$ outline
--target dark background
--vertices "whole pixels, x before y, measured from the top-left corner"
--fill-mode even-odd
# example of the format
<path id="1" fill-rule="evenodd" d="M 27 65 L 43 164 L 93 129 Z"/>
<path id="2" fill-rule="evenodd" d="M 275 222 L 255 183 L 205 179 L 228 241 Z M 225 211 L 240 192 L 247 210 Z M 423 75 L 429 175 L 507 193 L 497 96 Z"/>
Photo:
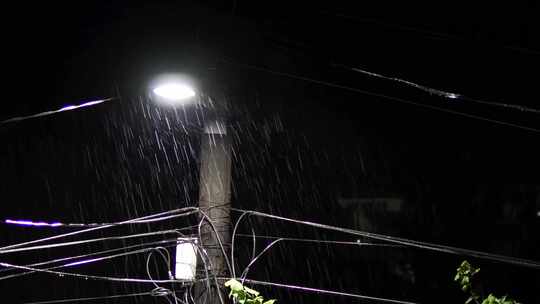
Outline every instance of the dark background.
<path id="1" fill-rule="evenodd" d="M 236 207 L 260 210 L 291 217 L 539 261 L 540 161 L 539 133 L 437 110 L 445 109 L 539 129 L 538 114 L 438 97 L 397 83 L 355 73 L 334 66 L 342 64 L 481 99 L 539 108 L 537 89 L 540 49 L 537 2 L 516 0 L 511 3 L 443 3 L 421 4 L 380 2 L 367 4 L 238 1 L 216 2 L 135 2 L 51 4 L 23 4 L 5 7 L 2 23 L 4 88 L 0 119 L 58 108 L 68 104 L 121 94 L 121 100 L 85 109 L 0 127 L 1 217 L 85 222 L 114 221 L 193 204 L 197 196 L 198 126 L 196 109 L 176 110 L 155 106 L 143 97 L 149 78 L 164 71 L 187 71 L 199 77 L 209 89 L 224 93 L 235 107 L 230 123 L 236 155 L 234 159 L 233 203 Z M 458 303 L 466 299 L 452 279 L 455 269 L 463 258 L 413 249 L 361 248 L 287 243 L 278 247 L 253 269 L 252 278 L 427 303 L 433 302 Z M 145 291 L 153 288 L 146 285 L 100 283 L 38 274 L 0 283 L 4 303 Z M 538 303 L 539 271 L 472 259 L 480 267 L 484 288 L 501 295 L 508 293 L 525 303 Z M 348 240 L 353 238 L 265 220 L 252 222 L 259 234 L 299 236 Z M 144 278 L 144 256 L 82 268 L 80 272 Z M 96 245 L 66 250 L 53 250 L 2 256 L 2 260 L 23 263 L 105 248 Z M 266 293 L 284 302 L 349 303 L 350 299 L 268 289 Z M 9 244 L 54 233 L 48 230 L 1 226 L 1 244 Z M 402 203 L 397 212 L 376 206 L 343 206 L 341 199 L 398 198 Z M 416 105 L 270 73 L 269 69 L 411 101 Z M 184 224 L 182 220 L 133 230 L 139 232 Z M 163 299 L 134 298 L 119 303 L 165 303 Z M 239 256 L 251 245 L 245 241 Z"/>

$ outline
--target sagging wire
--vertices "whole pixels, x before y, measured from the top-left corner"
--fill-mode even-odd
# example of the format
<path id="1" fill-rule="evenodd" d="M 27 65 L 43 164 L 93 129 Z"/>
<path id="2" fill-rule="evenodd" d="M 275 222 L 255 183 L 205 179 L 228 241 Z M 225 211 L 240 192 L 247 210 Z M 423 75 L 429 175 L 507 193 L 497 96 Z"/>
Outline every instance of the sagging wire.
<path id="1" fill-rule="evenodd" d="M 434 95 L 445 98 L 452 99 L 462 98 L 463 95 L 451 92 L 441 90 L 429 87 L 416 83 L 395 77 L 391 77 L 382 75 L 377 73 L 367 71 L 362 69 L 350 67 L 342 64 L 335 64 L 331 64 L 332 67 L 337 67 L 346 69 L 355 72 L 361 73 L 369 76 L 392 81 L 400 83 L 420 90 L 428 93 Z"/>
<path id="2" fill-rule="evenodd" d="M 155 242 L 151 242 L 118 248 L 102 251 L 95 252 L 88 254 L 76 256 L 57 259 L 42 262 L 26 265 L 23 266 L 34 267 L 41 266 L 63 262 L 78 259 L 81 261 L 45 268 L 39 268 L 41 269 L 52 270 L 72 266 L 75 264 L 81 265 L 83 261 L 89 261 L 94 262 L 98 261 L 97 259 L 105 260 L 110 259 L 117 257 L 123 256 L 122 254 L 118 255 L 111 255 L 103 257 L 95 258 L 88 260 L 84 260 L 92 257 L 114 252 L 120 251 L 124 251 L 128 249 L 153 245 L 161 245 L 171 243 L 176 243 L 179 241 L 176 239 L 171 239 L 162 241 Z M 3 280 L 35 273 L 34 271 L 26 271 L 28 272 L 23 272 L 4 276 L 0 278 L 0 280 Z M 125 255 L 127 255 L 141 252 L 145 252 L 148 248 L 132 251 L 127 251 Z M 13 270 L 9 268 L 0 269 L 0 273 Z M 170 245 L 165 247 L 171 247 Z"/>
<path id="3" fill-rule="evenodd" d="M 379 247 L 399 247 L 403 248 L 407 246 L 397 245 L 379 244 L 367 243 L 351 242 L 329 241 L 309 239 L 293 238 L 284 238 L 274 237 L 275 240 L 266 246 L 256 257 L 252 257 L 249 263 L 244 269 L 240 277 L 242 284 L 243 284 L 246 277 L 251 267 L 262 255 L 279 242 L 288 241 L 306 242 L 310 242 L 326 244 L 344 244 L 351 245 L 353 244 L 357 246 L 362 245 L 374 246 Z M 250 235 L 245 235 L 248 237 Z"/>
<path id="4" fill-rule="evenodd" d="M 21 304 L 48 304 L 65 303 L 69 303 L 87 301 L 108 300 L 113 299 L 133 297 L 142 296 L 159 296 L 155 292 L 152 291 L 148 292 L 134 293 L 126 294 L 122 294 L 106 296 L 89 297 L 77 298 L 72 298 L 53 300 L 25 302 Z"/>
<path id="5" fill-rule="evenodd" d="M 233 242 L 236 236 L 241 236 L 236 231 L 242 218 L 246 216 L 251 215 L 269 218 L 335 231 L 341 232 L 403 245 L 449 253 L 463 255 L 471 255 L 477 257 L 527 266 L 537 268 L 538 264 L 533 261 L 529 261 L 459 248 L 440 245 L 371 233 L 306 221 L 297 220 L 255 211 L 232 208 L 233 211 L 241 212 L 241 216 L 236 223 L 232 238 Z M 320 240 L 296 238 L 284 238 L 268 236 L 260 236 L 264 238 L 277 238 L 262 250 L 258 255 L 253 258 L 244 270 L 241 277 L 242 282 L 294 289 L 303 291 L 334 295 L 345 296 L 360 299 L 391 303 L 405 303 L 409 304 L 413 302 L 373 297 L 361 295 L 314 288 L 269 282 L 257 281 L 246 278 L 250 267 L 266 252 L 273 246 L 283 240 L 298 241 L 317 242 L 324 243 L 325 240 Z M 60 272 L 15 265 L 6 263 L 0 263 L 1 266 L 40 272 L 90 279 L 114 281 L 144 283 L 163 284 L 179 282 L 179 280 L 170 279 L 172 275 L 169 275 L 169 280 L 156 280 L 152 279 L 148 280 L 129 278 L 120 278 L 84 275 L 66 272 Z M 202 244 L 195 243 L 198 249 L 197 251 L 205 265 L 206 274 L 206 278 L 198 281 L 206 281 L 208 292 L 213 291 L 208 282 L 214 281 L 218 290 L 220 287 L 217 276 L 208 273 L 207 269 L 213 269 L 211 262 Z M 208 221 L 217 237 L 222 253 L 225 255 L 225 250 L 221 242 L 218 231 L 213 224 L 211 219 L 203 212 L 202 217 L 198 226 L 200 235 L 200 228 L 203 222 Z M 175 292 L 162 287 L 157 287 L 153 290 L 154 295 L 165 296 Z M 188 295 L 193 301 L 193 296 L 191 292 L 192 284 L 186 291 L 186 303 Z M 356 242 L 326 241 L 327 243 L 346 244 L 352 244 Z M 245 235 L 243 236 L 255 238 L 253 230 L 251 235 Z M 384 244 L 373 244 L 369 243 L 369 245 L 386 245 Z M 221 301 L 223 301 L 219 291 L 218 291 Z M 170 256 L 169 258 L 167 263 L 170 265 Z M 231 269 L 234 263 L 230 263 Z M 206 292 L 204 296 L 210 296 Z M 234 245 L 230 251 L 234 250 Z M 153 248 L 149 250 L 157 250 Z M 206 264 L 209 263 L 210 267 Z"/>
<path id="6" fill-rule="evenodd" d="M 233 271 L 231 266 L 231 262 L 228 257 L 220 236 L 218 231 L 215 226 L 211 218 L 203 211 L 199 209 L 199 213 L 201 214 L 202 218 L 199 223 L 198 230 L 199 238 L 201 243 L 201 247 L 204 248 L 204 245 L 202 240 L 202 236 L 201 232 L 204 221 L 206 220 L 212 229 L 214 233 L 220 249 L 227 264 L 229 272 Z M 224 300 L 220 291 L 219 293 L 220 286 L 215 275 L 213 275 L 215 286 L 216 284 L 217 292 L 221 304 L 225 304 Z M 209 290 L 211 292 L 210 286 L 208 286 Z"/>
<path id="7" fill-rule="evenodd" d="M 439 107 L 432 105 L 417 102 L 408 100 L 402 98 L 369 91 L 336 83 L 320 80 L 285 72 L 278 71 L 253 65 L 240 63 L 230 60 L 221 58 L 221 61 L 230 64 L 238 66 L 243 68 L 267 73 L 279 76 L 303 81 L 325 86 L 349 91 L 358 93 L 383 99 L 425 108 L 437 111 L 465 117 L 501 125 L 511 127 L 536 133 L 540 133 L 540 129 L 533 128 L 515 123 L 493 119 L 481 116 L 462 112 Z"/>
<path id="8" fill-rule="evenodd" d="M 134 238 L 144 237 L 151 236 L 167 234 L 177 234 L 180 232 L 177 230 L 162 230 L 160 231 L 150 232 L 146 233 L 134 234 L 119 236 L 106 237 L 76 241 L 59 243 L 50 244 L 42 245 L 27 247 L 17 248 L 4 250 L 0 250 L 0 255 L 9 253 L 29 251 L 47 249 L 84 244 L 106 241 L 117 240 L 124 240 Z"/>
<path id="9" fill-rule="evenodd" d="M 94 227 L 97 227 L 113 225 L 116 223 L 65 223 L 56 221 L 56 222 L 35 221 L 31 220 L 19 220 L 5 219 L 3 223 L 10 225 L 14 225 L 32 227 L 46 227 L 55 228 L 59 227 L 68 228 Z M 157 221 L 160 221 L 176 217 L 175 215 L 166 217 L 162 217 L 154 219 L 142 220 L 129 223 L 130 224 L 145 224 Z"/>
<path id="10" fill-rule="evenodd" d="M 249 284 L 275 287 L 314 293 L 340 296 L 352 298 L 365 301 L 366 300 L 370 301 L 387 303 L 404 304 L 420 304 L 416 302 L 401 300 L 385 298 L 369 296 L 364 295 L 345 292 L 329 290 L 325 289 L 302 286 L 289 284 L 280 283 L 265 281 L 250 279 L 246 278 L 244 282 Z M 218 280 L 223 282 L 236 278 L 230 277 L 219 277 Z M 207 279 L 201 279 L 197 281 L 203 281 Z"/>
<path id="11" fill-rule="evenodd" d="M 245 279 L 245 282 L 256 285 L 276 287 L 307 292 L 322 294 L 334 295 L 364 300 L 388 303 L 405 304 L 419 304 L 415 302 L 384 298 L 363 295 L 343 292 L 329 290 L 309 287 L 294 285 L 271 282 L 262 281 L 249 279 Z"/>
<path id="12" fill-rule="evenodd" d="M 185 281 L 174 279 L 170 270 L 168 270 L 169 276 L 167 280 L 144 279 L 132 278 L 124 278 L 90 275 L 67 272 L 56 271 L 49 269 L 44 269 L 1 262 L 0 261 L 0 266 L 23 270 L 52 274 L 57 275 L 61 277 L 66 276 L 87 279 L 107 281 L 124 282 L 147 283 L 176 283 L 180 282 L 185 283 Z M 54 268 L 67 267 L 76 266 L 110 259 L 127 255 L 146 252 L 150 251 L 151 252 L 156 250 L 156 248 L 162 248 L 159 250 L 167 250 L 162 246 L 159 247 L 147 248 L 119 254 L 98 258 L 86 260 L 65 264 Z M 201 260 L 205 263 L 207 263 L 208 257 L 203 255 Z M 167 260 L 170 268 L 170 256 Z M 172 247 L 171 245 L 166 247 Z M 201 252 L 203 251 L 199 250 L 197 251 Z M 205 264 L 205 268 L 207 268 L 206 264 Z"/>
<path id="13" fill-rule="evenodd" d="M 151 249 L 151 250 L 147 256 L 146 263 L 146 267 L 147 275 L 150 280 L 154 280 L 150 272 L 150 260 L 152 256 L 153 252 L 158 252 L 165 262 L 167 267 L 167 271 L 169 279 L 174 279 L 174 278 L 171 272 L 171 258 L 169 253 L 166 248 L 159 246 L 161 247 L 156 247 Z M 155 288 L 154 291 L 158 292 L 165 297 L 166 300 L 171 304 L 172 303 L 167 296 L 170 295 L 174 298 L 176 304 L 178 303 L 178 299 L 174 293 L 174 285 L 172 286 L 173 290 L 168 289 L 158 285 L 157 283 L 154 283 Z M 182 302 L 183 304 L 187 304 Z"/>
<path id="14" fill-rule="evenodd" d="M 103 238 L 27 247 L 21 247 L 21 246 L 50 240 L 90 231 L 122 224 L 163 220 L 175 217 L 182 216 L 199 212 L 198 208 L 182 208 L 126 221 L 92 228 L 47 238 L 3 247 L 7 248 L 0 252 L 5 253 L 59 247 L 92 242 L 154 235 L 166 233 L 179 233 L 179 229 L 175 230 L 168 230 L 124 236 L 109 237 Z M 8 276 L 9 277 L 22 275 L 34 272 L 48 273 L 60 276 L 65 276 L 88 279 L 122 282 L 149 283 L 157 284 L 168 283 L 177 283 L 181 280 L 176 280 L 168 269 L 169 276 L 169 280 L 155 280 L 151 278 L 147 280 L 135 278 L 123 278 L 104 276 L 98 276 L 59 271 L 54 271 L 53 269 L 76 266 L 134 254 L 143 253 L 150 251 L 149 258 L 157 248 L 145 248 L 123 253 L 76 261 L 61 265 L 43 269 L 32 266 L 25 266 L 6 263 L 0 263 L 0 266 L 12 269 L 23 270 L 26 272 Z M 217 289 L 221 289 L 215 276 L 208 273 L 208 269 L 213 269 L 211 262 L 204 248 L 203 244 L 196 244 L 198 253 L 201 257 L 208 280 L 213 277 Z M 225 257 L 227 258 L 225 249 L 216 227 L 206 213 L 201 212 L 201 219 L 198 226 L 199 234 L 203 222 L 208 222 L 216 236 L 220 248 Z M 163 296 L 175 293 L 173 284 L 173 291 L 158 286 L 153 290 L 153 294 Z M 69 257 L 38 263 L 37 264 L 41 265 L 74 259 L 77 257 Z M 92 253 L 84 256 L 88 257 L 97 255 L 100 253 Z M 174 296 L 176 303 L 184 301 Z M 166 260 L 170 269 L 170 255 Z M 124 250 L 128 247 L 123 248 L 110 250 L 111 251 Z M 208 284 L 207 289 L 212 293 L 212 288 Z M 185 212 L 180 214 L 167 215 L 170 213 Z M 160 247 L 159 253 L 164 251 L 164 247 Z M 224 303 L 220 293 L 218 292 L 221 302 Z M 194 296 L 186 294 L 186 299 Z M 191 229 L 195 227 L 187 227 Z"/>
<path id="15" fill-rule="evenodd" d="M 61 258 L 25 265 L 26 266 L 34 267 L 57 263 L 66 261 L 76 259 L 86 258 L 102 254 L 110 253 L 129 249 L 147 246 L 153 245 L 166 244 L 172 242 L 178 242 L 178 239 L 168 239 L 166 240 L 149 242 L 116 248 L 102 251 L 94 252 L 87 254 L 80 255 Z M 188 230 L 198 226 L 189 226 L 185 227 L 176 229 L 174 229 L 182 235 L 180 232 L 184 230 Z M 11 269 L 0 269 L 0 273 L 5 272 Z"/>
<path id="16" fill-rule="evenodd" d="M 191 215 L 199 212 L 199 209 L 195 207 L 185 207 L 183 208 L 175 209 L 128 220 L 97 227 L 93 227 L 53 236 L 34 240 L 15 244 L 2 247 L 0 247 L 0 252 L 8 250 L 38 243 L 44 242 L 76 235 L 108 228 L 123 225 L 129 224 L 135 222 L 146 220 L 161 220 L 168 219 L 174 217 L 181 217 Z"/>
<path id="17" fill-rule="evenodd" d="M 199 236 L 201 236 L 201 231 L 203 222 L 206 220 L 211 227 L 214 233 L 220 249 L 222 253 L 227 264 L 227 266 L 230 273 L 232 271 L 231 262 L 230 262 L 222 241 L 218 231 L 215 226 L 212 220 L 204 211 L 200 210 L 198 211 L 202 216 L 202 220 L 199 222 L 198 229 Z M 199 237 L 201 240 L 201 247 L 204 247 L 204 244 L 202 244 L 202 239 L 203 238 Z"/>
<path id="18" fill-rule="evenodd" d="M 0 266 L 14 268 L 23 270 L 46 273 L 56 275 L 62 277 L 74 277 L 84 279 L 88 279 L 102 281 L 120 282 L 141 283 L 171 283 L 178 282 L 178 280 L 151 280 L 135 278 L 124 278 L 103 276 L 89 275 L 68 272 L 49 270 L 42 269 L 31 267 L 12 264 L 10 263 L 0 262 Z"/>
<path id="19" fill-rule="evenodd" d="M 348 241 L 326 240 L 314 239 L 302 238 L 282 237 L 263 235 L 257 235 L 237 233 L 236 235 L 239 237 L 251 238 L 256 237 L 254 238 L 269 239 L 280 239 L 283 241 L 302 242 L 323 244 L 327 244 L 350 245 L 356 246 L 379 247 L 388 247 L 401 248 L 405 248 L 408 246 L 402 245 L 387 244 L 377 243 L 361 242 L 360 240 L 354 241 Z"/>
<path id="20" fill-rule="evenodd" d="M 151 276 L 149 268 L 149 262 L 152 252 L 157 252 L 165 259 L 168 269 L 169 279 L 176 283 L 179 281 L 174 279 L 170 271 L 171 267 L 171 258 L 169 252 L 166 248 L 171 246 L 164 247 L 158 246 L 159 247 L 149 248 L 150 252 L 147 258 L 146 266 L 147 268 L 147 273 L 151 283 L 156 287 L 148 292 L 106 296 L 95 297 L 77 298 L 54 300 L 31 302 L 27 302 L 23 304 L 42 304 L 65 303 L 88 301 L 103 300 L 121 298 L 141 296 L 164 297 L 168 302 L 172 304 L 167 296 L 172 296 L 175 300 L 175 304 L 179 301 L 183 304 L 187 304 L 187 293 L 193 285 L 189 285 L 186 291 L 186 301 L 181 301 L 176 295 L 173 283 L 172 290 L 156 285 L 164 280 L 156 280 Z"/>
<path id="21" fill-rule="evenodd" d="M 234 257 L 235 245 L 235 241 L 236 233 L 241 221 L 242 221 L 245 216 L 249 216 L 253 213 L 250 211 L 241 211 L 238 209 L 236 209 L 240 212 L 241 212 L 241 214 L 237 220 L 233 229 L 233 231 L 231 239 L 231 261 L 232 265 L 231 272 L 233 278 L 236 278 L 235 264 Z M 235 209 L 231 209 L 231 210 L 235 210 Z"/>
<path id="22" fill-rule="evenodd" d="M 59 113 L 78 109 L 97 105 L 106 102 L 119 99 L 118 97 L 113 97 L 97 100 L 86 102 L 75 105 L 68 105 L 56 110 L 45 111 L 35 114 L 24 116 L 15 117 L 0 121 L 0 125 L 3 125 L 9 123 L 22 121 L 35 118 L 47 116 Z"/>
<path id="23" fill-rule="evenodd" d="M 283 239 L 277 239 L 273 241 L 262 250 L 257 256 L 253 258 L 245 268 L 241 275 L 241 283 L 244 284 L 245 279 L 249 271 L 251 266 L 266 252 L 272 247 L 276 244 L 281 241 L 283 241 Z"/>
<path id="24" fill-rule="evenodd" d="M 46 304 L 67 303 L 88 301 L 105 300 L 123 298 L 142 296 L 150 296 L 157 297 L 169 295 L 167 292 L 162 289 L 153 289 L 152 291 L 146 292 L 136 293 L 122 294 L 106 296 L 87 297 L 62 299 L 52 300 L 39 301 L 27 302 L 21 304 Z M 194 285 L 190 285 L 191 288 Z M 194 303 L 194 300 L 191 302 Z M 184 303 L 188 303 L 187 301 Z"/>
<path id="25" fill-rule="evenodd" d="M 97 276 L 55 271 L 51 270 L 65 267 L 69 267 L 102 261 L 133 254 L 150 252 L 149 257 L 158 247 L 162 251 L 171 246 L 161 246 L 154 248 L 146 248 L 138 250 L 102 257 L 77 261 L 62 265 L 43 269 L 33 267 L 16 265 L 5 263 L 0 263 L 0 266 L 7 267 L 12 267 L 12 269 L 25 269 L 29 271 L 19 274 L 11 275 L 0 278 L 1 279 L 5 279 L 30 273 L 35 272 L 54 274 L 61 276 L 69 276 L 88 279 L 114 281 L 131 282 L 139 282 L 152 283 L 155 285 L 158 283 L 166 283 L 183 282 L 183 281 L 174 279 L 170 270 L 170 255 L 166 260 L 169 267 L 168 273 L 169 275 L 169 280 L 154 280 L 150 275 L 149 280 L 145 280 L 128 278 L 120 278 Z M 197 253 L 201 256 L 201 260 L 204 265 L 204 269 L 206 273 L 206 277 L 211 278 L 207 270 L 213 268 L 212 266 L 208 267 L 208 264 L 211 265 L 211 261 L 208 257 L 205 250 L 196 243 L 193 244 L 197 247 Z M 171 293 L 175 293 L 173 284 L 173 292 L 161 286 L 156 286 L 155 292 L 159 293 L 159 295 L 172 295 L 177 297 Z M 185 303 L 181 299 L 175 298 L 176 303 L 180 302 Z M 181 240 L 175 239 L 174 242 L 185 242 L 185 240 Z M 208 289 L 212 290 L 209 284 Z M 155 234 L 160 234 L 160 232 L 155 232 Z M 91 255 L 95 255 L 98 253 L 93 253 Z M 120 249 L 126 249 L 125 247 Z M 176 230 L 171 231 L 176 232 Z M 68 258 L 72 259 L 73 257 Z"/>
<path id="26" fill-rule="evenodd" d="M 175 298 L 175 303 L 188 304 L 187 300 L 188 296 L 192 298 L 191 292 L 192 282 L 175 279 L 170 271 L 171 267 L 171 260 L 169 252 L 165 249 L 173 246 L 157 246 L 159 247 L 148 248 L 106 257 L 84 261 L 66 264 L 58 267 L 64 267 L 75 266 L 83 264 L 96 262 L 102 260 L 133 254 L 146 252 L 150 252 L 147 258 L 147 272 L 149 276 L 148 280 L 143 279 L 110 277 L 89 275 L 67 272 L 53 271 L 49 269 L 42 269 L 5 263 L 0 263 L 0 266 L 6 267 L 10 267 L 18 269 L 23 269 L 35 272 L 54 274 L 62 277 L 66 276 L 87 279 L 107 281 L 143 283 L 151 283 L 156 287 L 150 292 L 143 294 L 154 296 L 171 296 Z M 158 252 L 162 255 L 168 266 L 168 280 L 157 280 L 151 277 L 149 273 L 149 260 L 152 252 Z M 182 283 L 184 287 L 188 287 L 185 292 L 190 294 L 185 294 L 186 300 L 182 300 L 176 297 L 175 283 Z M 209 268 L 206 263 L 211 263 L 207 255 L 205 255 L 204 250 L 195 243 L 193 244 L 198 247 L 197 252 L 201 257 L 205 270 Z M 158 285 L 156 284 L 164 284 L 169 283 L 173 284 L 171 290 Z M 207 271 L 207 282 L 210 280 L 210 276 Z M 60 300 L 56 303 L 61 303 L 69 300 Z M 53 300 L 48 303 L 55 303 Z M 216 284 L 218 280 L 214 278 Z M 86 298 L 81 298 L 82 300 L 86 300 Z M 48 301 L 41 301 L 46 303 Z"/>
<path id="27" fill-rule="evenodd" d="M 242 220 L 245 216 L 249 216 L 254 213 L 248 211 L 244 211 L 240 216 L 236 222 L 233 230 L 231 250 L 231 258 L 234 266 L 234 257 L 235 239 L 236 235 L 241 236 L 249 237 L 253 238 L 253 248 L 252 257 L 250 261 L 243 271 L 240 277 L 243 284 L 251 266 L 266 252 L 272 247 L 279 242 L 286 241 L 309 242 L 331 244 L 345 244 L 349 245 L 353 244 L 358 246 L 359 245 L 367 245 L 385 247 L 404 247 L 406 246 L 398 245 L 381 244 L 363 243 L 358 241 L 354 242 L 332 241 L 311 239 L 297 238 L 271 237 L 273 236 L 255 236 L 253 229 L 251 235 L 241 234 L 237 234 L 237 230 Z M 271 243 L 264 248 L 257 256 L 254 256 L 255 252 L 255 238 L 258 237 L 270 239 L 275 239 Z M 236 274 L 233 269 L 232 275 L 236 278 Z"/>
<path id="28" fill-rule="evenodd" d="M 495 102 L 472 98 L 464 95 L 432 88 L 427 86 L 421 85 L 417 83 L 405 80 L 400 78 L 382 75 L 377 73 L 371 72 L 358 68 L 352 67 L 342 64 L 331 64 L 331 66 L 346 69 L 355 72 L 364 74 L 369 76 L 401 83 L 428 93 L 430 94 L 449 99 L 458 99 L 472 102 L 476 103 L 490 106 L 494 106 L 516 110 L 523 112 L 527 112 L 536 114 L 540 114 L 540 110 L 522 105 L 510 104 L 499 102 Z"/>
<path id="29" fill-rule="evenodd" d="M 157 247 L 153 247 L 149 248 L 145 248 L 126 252 L 122 253 L 105 256 L 89 259 L 85 259 L 74 262 L 68 263 L 61 265 L 45 268 L 38 268 L 41 270 L 52 270 L 71 267 L 89 264 L 103 261 L 107 261 L 113 259 L 142 253 L 151 252 Z M 26 272 L 18 273 L 4 276 L 0 278 L 0 280 L 3 280 L 30 274 L 36 271 L 28 271 Z M 178 243 L 174 244 L 176 245 L 161 246 L 158 248 L 167 248 L 176 247 Z M 173 279 L 172 275 L 169 269 L 169 278 Z"/>
<path id="30" fill-rule="evenodd" d="M 231 210 L 244 214 L 248 212 L 253 215 L 263 217 L 299 224 L 318 228 L 350 234 L 392 243 L 395 243 L 412 247 L 433 251 L 462 256 L 469 256 L 482 259 L 506 263 L 536 269 L 540 269 L 540 262 L 494 254 L 484 252 L 437 244 L 384 235 L 372 233 L 346 228 L 339 227 L 323 224 L 307 221 L 298 220 L 270 214 L 256 211 L 231 208 Z"/>

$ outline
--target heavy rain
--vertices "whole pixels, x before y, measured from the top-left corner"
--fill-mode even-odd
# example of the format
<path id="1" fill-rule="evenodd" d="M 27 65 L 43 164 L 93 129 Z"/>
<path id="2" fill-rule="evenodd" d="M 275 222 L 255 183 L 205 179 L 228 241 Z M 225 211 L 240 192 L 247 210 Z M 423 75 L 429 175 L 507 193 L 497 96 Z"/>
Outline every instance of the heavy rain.
<path id="1" fill-rule="evenodd" d="M 389 12 L 384 4 L 260 4 L 237 0 L 213 4 L 187 1 L 139 4 L 125 2 L 72 5 L 42 4 L 29 11 L 16 29 L 7 33 L 5 101 L 0 117 L 0 281 L 1 303 L 246 303 L 452 303 L 540 303 L 540 182 L 540 129 L 535 80 L 527 75 L 537 71 L 540 53 L 531 10 L 511 3 L 522 26 L 497 31 L 512 21 L 468 16 L 461 24 L 452 17 L 432 18 L 400 3 Z M 463 12 L 464 3 L 445 12 Z M 399 12 L 416 17 L 421 26 Z M 483 9 L 472 5 L 473 13 Z"/>

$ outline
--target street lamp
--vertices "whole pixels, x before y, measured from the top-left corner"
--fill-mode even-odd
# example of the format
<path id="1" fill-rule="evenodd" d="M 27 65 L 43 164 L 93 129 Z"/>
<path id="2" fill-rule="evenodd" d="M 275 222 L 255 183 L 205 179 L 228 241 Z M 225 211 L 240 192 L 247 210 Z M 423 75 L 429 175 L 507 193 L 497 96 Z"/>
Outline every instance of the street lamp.
<path id="1" fill-rule="evenodd" d="M 230 244 L 230 230 L 231 162 L 231 139 L 227 131 L 226 114 L 222 109 L 226 109 L 225 100 L 220 100 L 221 104 L 215 105 L 206 94 L 204 96 L 198 92 L 194 81 L 184 76 L 168 75 L 157 78 L 151 87 L 153 98 L 157 103 L 175 106 L 183 106 L 195 103 L 202 104 L 206 114 L 201 138 L 199 196 L 199 207 L 209 218 L 216 230 L 215 232 L 209 224 L 205 223 L 201 228 L 200 240 L 212 266 L 211 272 L 217 276 L 228 276 L 226 258 L 221 251 L 217 237 L 221 239 L 222 244 L 228 249 Z M 182 246 L 177 248 L 177 257 L 187 257 L 185 262 L 193 261 L 193 254 L 194 246 Z M 210 303 L 220 303 L 219 298 L 213 297 Z M 178 250 L 186 250 L 186 254 L 178 254 Z"/>
<path id="2" fill-rule="evenodd" d="M 149 86 L 152 93 L 152 99 L 158 103 L 172 106 L 187 105 L 193 102 L 198 95 L 195 82 L 188 77 L 180 74 L 165 74 L 155 78 Z"/>
<path id="3" fill-rule="evenodd" d="M 194 90 L 189 86 L 184 84 L 178 83 L 165 83 L 153 89 L 153 93 L 160 97 L 164 100 L 168 101 L 172 103 L 177 103 L 181 104 L 185 102 L 196 95 Z"/>

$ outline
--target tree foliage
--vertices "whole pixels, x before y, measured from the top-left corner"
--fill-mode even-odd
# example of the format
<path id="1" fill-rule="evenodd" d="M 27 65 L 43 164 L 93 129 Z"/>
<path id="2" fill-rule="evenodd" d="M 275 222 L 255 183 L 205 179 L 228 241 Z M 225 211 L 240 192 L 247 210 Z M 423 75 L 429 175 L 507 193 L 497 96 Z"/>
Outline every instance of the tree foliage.
<path id="1" fill-rule="evenodd" d="M 258 291 L 256 291 L 245 286 L 241 283 L 234 279 L 226 281 L 224 285 L 230 289 L 229 297 L 232 297 L 236 303 L 243 304 L 273 304 L 277 301 L 275 299 L 267 300 L 265 301 Z"/>
<path id="2" fill-rule="evenodd" d="M 491 293 L 484 299 L 474 290 L 473 285 L 473 278 L 480 270 L 480 268 L 476 268 L 471 265 L 468 261 L 463 261 L 457 269 L 457 272 L 454 279 L 461 287 L 462 291 L 463 291 L 469 294 L 469 298 L 466 300 L 465 304 L 471 304 L 469 303 L 480 304 L 521 304 L 515 300 L 510 298 L 506 295 L 502 297 L 497 297 Z"/>

